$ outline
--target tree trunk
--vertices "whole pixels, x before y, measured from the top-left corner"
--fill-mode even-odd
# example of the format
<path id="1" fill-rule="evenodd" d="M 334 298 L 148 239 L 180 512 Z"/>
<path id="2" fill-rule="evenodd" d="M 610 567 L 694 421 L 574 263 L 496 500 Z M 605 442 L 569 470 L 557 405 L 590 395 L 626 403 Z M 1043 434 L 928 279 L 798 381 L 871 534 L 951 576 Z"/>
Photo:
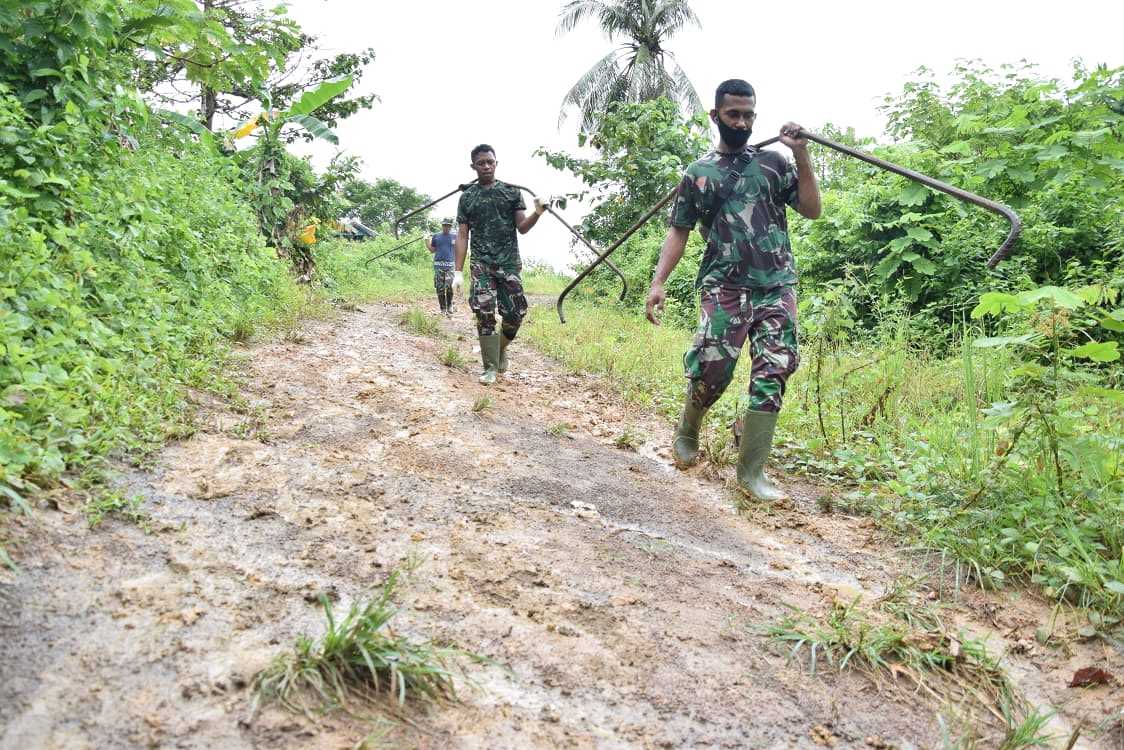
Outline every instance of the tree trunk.
<path id="1" fill-rule="evenodd" d="M 217 93 L 213 88 L 203 85 L 201 88 L 201 100 L 200 113 L 203 123 L 209 130 L 213 130 L 213 121 L 217 107 Z M 202 0 L 202 7 L 204 18 L 208 17 L 214 5 L 214 0 Z"/>

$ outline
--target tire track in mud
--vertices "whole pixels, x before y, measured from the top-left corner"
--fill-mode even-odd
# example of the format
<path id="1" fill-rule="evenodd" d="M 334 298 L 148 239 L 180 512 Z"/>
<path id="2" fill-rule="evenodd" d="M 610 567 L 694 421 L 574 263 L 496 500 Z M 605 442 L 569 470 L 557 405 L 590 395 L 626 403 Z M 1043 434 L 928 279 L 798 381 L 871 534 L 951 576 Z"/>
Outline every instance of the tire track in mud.
<path id="1" fill-rule="evenodd" d="M 822 608 L 826 601 L 878 597 L 906 567 L 861 519 L 817 515 L 810 510 L 824 489 L 789 483 L 798 508 L 746 518 L 737 514 L 721 483 L 671 469 L 663 447 L 667 425 L 616 400 L 595 378 L 572 375 L 519 344 L 512 348 L 512 373 L 490 390 L 476 384 L 474 374 L 438 364 L 441 349 L 456 345 L 475 371 L 471 324 L 463 313 L 444 327 L 441 342 L 409 335 L 396 322 L 400 307 L 373 304 L 328 322 L 310 322 L 299 339 L 254 346 L 244 354 L 246 414 L 199 394 L 200 431 L 163 451 L 153 470 L 126 473 L 122 485 L 144 497 L 156 534 L 113 520 L 90 532 L 63 493 L 39 523 L 25 528 L 23 573 L 7 585 L 10 606 L 0 621 L 0 747 L 129 747 L 348 748 L 371 728 L 346 717 L 329 716 L 316 725 L 272 709 L 247 722 L 248 683 L 256 671 L 299 634 L 322 631 L 321 593 L 345 606 L 407 560 L 420 560 L 397 627 L 457 643 L 507 667 L 472 667 L 463 703 L 423 711 L 391 736 L 392 744 L 410 747 L 816 747 L 930 747 L 937 743 L 937 711 L 922 693 L 885 692 L 855 674 L 811 676 L 768 645 L 758 631 L 792 607 Z M 1025 605 L 1007 607 L 1014 640 L 1041 612 Z M 637 453 L 617 449 L 611 442 L 625 427 L 648 438 Z M 1109 710 L 1117 690 L 1068 712 Z M 561 422 L 574 426 L 565 436 L 546 429 Z M 479 414 L 472 407 L 484 395 L 494 402 Z"/>

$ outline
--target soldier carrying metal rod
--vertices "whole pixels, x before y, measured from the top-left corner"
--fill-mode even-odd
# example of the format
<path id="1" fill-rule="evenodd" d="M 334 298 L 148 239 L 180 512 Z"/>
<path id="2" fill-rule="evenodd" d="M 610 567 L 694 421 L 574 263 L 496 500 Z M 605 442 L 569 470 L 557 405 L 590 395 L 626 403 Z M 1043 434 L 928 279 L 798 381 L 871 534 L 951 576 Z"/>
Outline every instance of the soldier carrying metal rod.
<path id="1" fill-rule="evenodd" d="M 801 127 L 791 121 L 781 128 L 781 141 L 792 150 L 795 165 L 778 152 L 746 147 L 757 112 L 754 88 L 741 79 L 732 79 L 719 84 L 710 116 L 721 133 L 718 148 L 690 165 L 683 176 L 670 216 L 668 231 L 647 299 L 647 319 L 658 325 L 665 298 L 664 283 L 682 256 L 691 230 L 697 225 L 707 244 L 695 283 L 700 293 L 700 320 L 692 346 L 683 357 L 688 384 L 686 402 L 674 436 L 673 449 L 677 466 L 686 467 L 697 461 L 702 418 L 731 382 L 742 346 L 749 340 L 752 362 L 748 406 L 741 427 L 734 425 L 736 439 L 740 431 L 737 480 L 740 490 L 761 500 L 781 500 L 785 495 L 764 475 L 786 383 L 799 364 L 797 341 L 796 273 L 787 228 L 786 205 L 812 220 L 821 216 L 821 200 L 805 139 L 794 137 Z"/>
<path id="2" fill-rule="evenodd" d="M 471 165 L 478 177 L 477 182 L 466 187 L 459 200 L 456 219 L 459 226 L 456 241 L 454 287 L 459 288 L 463 283 L 463 268 L 471 234 L 471 257 L 470 268 L 472 284 L 468 302 L 475 315 L 484 370 L 478 381 L 486 385 L 494 383 L 498 373 L 507 372 L 507 348 L 514 339 L 527 312 L 527 303 L 520 276 L 522 266 L 516 233 L 525 234 L 533 228 L 548 206 L 538 198 L 534 198 L 535 210 L 528 216 L 519 188 L 494 179 L 497 163 L 494 148 L 482 143 L 471 150 Z M 497 333 L 495 315 L 497 308 L 502 322 Z"/>
<path id="3" fill-rule="evenodd" d="M 456 235 L 451 233 L 452 219 L 447 218 L 442 220 L 442 232 L 426 238 L 426 247 L 433 256 L 434 278 L 434 284 L 439 303 L 441 313 L 451 317 L 453 313 L 453 287 L 455 268 L 455 246 Z"/>

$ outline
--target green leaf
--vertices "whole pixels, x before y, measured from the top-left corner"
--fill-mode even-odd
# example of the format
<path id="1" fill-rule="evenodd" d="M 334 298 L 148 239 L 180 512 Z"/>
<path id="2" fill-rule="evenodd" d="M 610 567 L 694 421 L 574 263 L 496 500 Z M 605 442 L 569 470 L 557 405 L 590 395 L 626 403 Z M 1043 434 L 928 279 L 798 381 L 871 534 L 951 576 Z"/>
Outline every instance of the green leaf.
<path id="1" fill-rule="evenodd" d="M 978 319 L 986 315 L 998 315 L 1004 312 L 1016 312 L 1024 308 L 1017 296 L 998 292 L 988 292 L 981 295 L 979 304 L 971 311 L 971 319 Z"/>
<path id="2" fill-rule="evenodd" d="M 1064 146 L 1060 144 L 1054 144 L 1038 151 L 1035 158 L 1040 162 L 1055 161 L 1065 157 L 1068 153 L 1068 149 Z"/>
<path id="3" fill-rule="evenodd" d="M 1119 171 L 1124 172 L 1124 159 L 1108 157 L 1100 158 L 1097 163 L 1106 166 L 1108 166 Z"/>
<path id="4" fill-rule="evenodd" d="M 976 170 L 976 174 L 983 176 L 989 179 L 993 179 L 1001 175 L 1006 171 L 1007 165 L 1007 161 L 1003 159 L 990 159 L 979 166 Z"/>
<path id="5" fill-rule="evenodd" d="M 1124 595 L 1124 582 L 1113 580 L 1109 580 L 1104 583 L 1105 588 L 1112 592 L 1120 595 Z"/>
<path id="6" fill-rule="evenodd" d="M 1103 139 L 1111 133 L 1110 129 L 1106 128 L 1101 129 L 1081 131 L 1074 133 L 1072 137 L 1072 141 L 1080 145 L 1087 146 L 1091 145 Z"/>
<path id="7" fill-rule="evenodd" d="M 888 246 L 892 252 L 900 252 L 911 245 L 912 243 L 909 237 L 899 237 L 889 242 Z"/>
<path id="8" fill-rule="evenodd" d="M 310 115 L 304 115 L 300 116 L 289 116 L 285 121 L 299 123 L 314 136 L 338 145 L 339 141 L 334 132 L 322 121 Z"/>
<path id="9" fill-rule="evenodd" d="M 1089 342 L 1072 350 L 1072 354 L 1079 357 L 1090 359 L 1096 362 L 1110 362 L 1120 359 L 1120 353 L 1118 350 L 1118 342 L 1114 341 L 1110 342 Z"/>
<path id="10" fill-rule="evenodd" d="M 1095 386 L 1085 386 L 1080 389 L 1080 393 L 1094 396 L 1108 400 L 1118 404 L 1124 404 L 1124 392 L 1114 389 Z"/>
<path id="11" fill-rule="evenodd" d="M 889 255 L 877 264 L 873 270 L 874 274 L 883 279 L 888 278 L 898 267 L 903 260 L 897 255 Z"/>
<path id="12" fill-rule="evenodd" d="M 924 203 L 929 194 L 929 190 L 923 184 L 911 182 L 898 194 L 897 199 L 898 203 L 905 206 L 917 206 Z"/>
<path id="13" fill-rule="evenodd" d="M 926 242 L 933 239 L 934 236 L 930 230 L 922 227 L 911 227 L 906 230 L 909 237 L 918 242 Z"/>
<path id="14" fill-rule="evenodd" d="M 1081 307 L 1085 302 L 1075 293 L 1063 288 L 1047 285 L 1034 290 L 1023 292 L 1018 295 L 1019 302 L 1027 306 L 1044 299 L 1050 299 L 1056 306 L 1071 310 Z"/>
<path id="15" fill-rule="evenodd" d="M 155 113 L 158 117 L 182 126 L 190 130 L 200 136 L 200 140 L 211 148 L 215 148 L 214 134 L 196 118 L 184 115 L 180 113 L 169 110 L 156 110 Z"/>
<path id="16" fill-rule="evenodd" d="M 353 80 L 352 76 L 345 76 L 328 80 L 316 88 L 306 92 L 281 116 L 286 119 L 291 119 L 305 115 L 309 115 L 332 99 L 346 91 L 352 84 Z"/>
<path id="17" fill-rule="evenodd" d="M 936 273 L 938 267 L 929 259 L 921 256 L 911 261 L 914 268 L 925 275 L 932 275 Z"/>
<path id="18" fill-rule="evenodd" d="M 957 154 L 968 157 L 972 155 L 971 145 L 966 141 L 957 141 L 941 149 L 941 153 L 952 154 Z"/>

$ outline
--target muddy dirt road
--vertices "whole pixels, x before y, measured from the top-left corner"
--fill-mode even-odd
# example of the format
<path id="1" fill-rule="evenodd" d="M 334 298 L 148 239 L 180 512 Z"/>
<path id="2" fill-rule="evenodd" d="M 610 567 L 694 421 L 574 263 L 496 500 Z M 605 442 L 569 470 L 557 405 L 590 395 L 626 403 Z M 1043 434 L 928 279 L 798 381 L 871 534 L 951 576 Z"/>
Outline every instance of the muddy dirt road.
<path id="1" fill-rule="evenodd" d="M 704 468 L 677 473 L 662 448 L 670 431 L 665 422 L 620 403 L 598 379 L 572 375 L 524 347 L 512 347 L 513 372 L 490 390 L 476 384 L 471 323 L 463 310 L 437 340 L 412 334 L 398 323 L 402 307 L 372 304 L 305 327 L 300 336 L 243 351 L 246 407 L 236 410 L 213 398 L 196 396 L 200 430 L 120 480 L 128 493 L 143 494 L 151 532 L 115 517 L 93 530 L 63 492 L 36 519 L 11 528 L 23 569 L 0 586 L 0 748 L 350 748 L 373 730 L 359 721 L 333 714 L 316 723 L 270 708 L 248 722 L 249 682 L 256 671 L 301 634 L 323 632 L 320 593 L 346 606 L 408 560 L 422 563 L 410 577 L 397 629 L 453 643 L 493 659 L 496 666 L 470 666 L 462 703 L 420 711 L 384 739 L 385 746 L 418 748 L 941 747 L 940 702 L 922 691 L 881 689 L 860 674 L 809 673 L 759 633 L 794 607 L 823 612 L 833 600 L 876 599 L 913 566 L 865 519 L 817 511 L 816 498 L 832 490 L 785 480 L 796 507 L 739 515 L 721 478 Z M 1061 710 L 1051 728 L 1065 737 L 1080 721 L 1091 727 L 1118 709 L 1124 694 L 1117 686 L 1077 692 L 1064 687 L 1075 668 L 1094 663 L 1124 675 L 1118 652 L 1075 640 L 1067 650 L 1038 645 L 1033 632 L 1050 610 L 1028 597 L 964 592 L 945 616 L 990 641 L 1030 700 Z M 468 371 L 442 366 L 437 357 L 451 344 L 468 359 Z M 614 445 L 625 430 L 645 441 L 636 451 Z M 1082 737 L 1077 747 L 1115 747 L 1115 739 Z"/>

